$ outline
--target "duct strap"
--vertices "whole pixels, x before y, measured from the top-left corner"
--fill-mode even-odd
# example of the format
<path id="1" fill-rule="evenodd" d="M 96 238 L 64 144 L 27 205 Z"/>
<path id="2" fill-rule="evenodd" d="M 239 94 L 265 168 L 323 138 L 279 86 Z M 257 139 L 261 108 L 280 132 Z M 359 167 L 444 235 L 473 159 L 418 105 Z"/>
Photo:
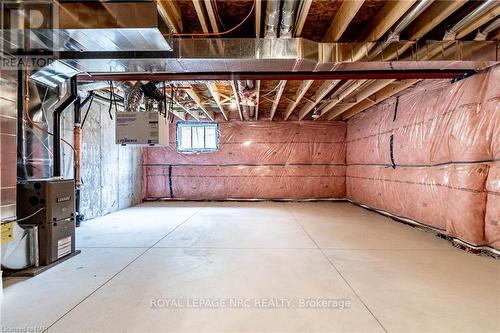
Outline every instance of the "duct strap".
<path id="1" fill-rule="evenodd" d="M 390 152 L 391 166 L 394 170 L 396 167 L 396 166 L 394 158 L 394 148 L 393 150 L 394 142 L 394 136 L 395 135 L 391 134 L 390 139 Z"/>
<path id="2" fill-rule="evenodd" d="M 172 176 L 172 165 L 169 165 L 168 173 L 169 189 L 170 198 L 173 198 L 173 193 Z"/>
<path id="3" fill-rule="evenodd" d="M 393 122 L 396 121 L 398 109 L 399 103 L 399 96 L 397 96 L 395 106 L 393 120 Z"/>

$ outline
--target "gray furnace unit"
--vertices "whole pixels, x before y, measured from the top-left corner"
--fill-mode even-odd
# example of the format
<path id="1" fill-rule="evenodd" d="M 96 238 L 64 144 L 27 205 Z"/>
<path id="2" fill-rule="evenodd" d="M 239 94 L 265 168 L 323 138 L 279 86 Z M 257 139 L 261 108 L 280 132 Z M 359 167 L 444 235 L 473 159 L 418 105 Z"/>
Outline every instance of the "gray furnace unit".
<path id="1" fill-rule="evenodd" d="M 44 179 L 42 180 L 29 180 L 22 183 L 18 184 L 17 195 L 17 216 L 21 218 L 32 216 L 19 222 L 19 226 L 37 226 L 38 232 L 38 243 L 39 265 L 48 265 L 74 252 L 75 252 L 75 185 L 73 180 L 51 179 Z"/>

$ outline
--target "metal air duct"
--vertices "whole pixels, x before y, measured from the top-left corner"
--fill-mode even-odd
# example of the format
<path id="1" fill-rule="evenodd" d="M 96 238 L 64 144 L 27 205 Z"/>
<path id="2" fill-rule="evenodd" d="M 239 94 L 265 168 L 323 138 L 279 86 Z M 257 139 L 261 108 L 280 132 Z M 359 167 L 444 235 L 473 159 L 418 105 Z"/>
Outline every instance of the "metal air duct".
<path id="1" fill-rule="evenodd" d="M 498 0 L 487 0 L 475 9 L 468 14 L 451 28 L 447 30 L 442 40 L 450 41 L 448 40 L 455 40 L 457 35 L 459 31 L 466 27 L 470 22 L 472 22 L 483 15 L 488 11 L 498 5 Z"/>
<path id="2" fill-rule="evenodd" d="M 298 0 L 284 0 L 282 9 L 281 14 L 280 37 L 283 38 L 291 38 L 295 22 L 295 18 L 298 5 Z"/>
<path id="3" fill-rule="evenodd" d="M 276 38 L 278 34 L 279 14 L 280 4 L 280 0 L 268 0 L 267 2 L 265 20 L 265 38 Z"/>
<path id="4" fill-rule="evenodd" d="M 495 19 L 483 29 L 479 31 L 478 32 L 475 38 L 476 41 L 482 41 L 486 40 L 489 34 L 490 33 L 495 30 L 499 28 L 500 28 L 500 16 Z"/>
<path id="5" fill-rule="evenodd" d="M 393 29 L 389 33 L 386 40 L 382 43 L 374 47 L 373 51 L 369 54 L 368 58 L 372 58 L 378 55 L 389 46 L 392 42 L 398 42 L 400 37 L 401 32 L 406 28 L 421 14 L 435 1 L 433 0 L 423 0 L 415 4 L 405 16 L 398 21 Z"/>

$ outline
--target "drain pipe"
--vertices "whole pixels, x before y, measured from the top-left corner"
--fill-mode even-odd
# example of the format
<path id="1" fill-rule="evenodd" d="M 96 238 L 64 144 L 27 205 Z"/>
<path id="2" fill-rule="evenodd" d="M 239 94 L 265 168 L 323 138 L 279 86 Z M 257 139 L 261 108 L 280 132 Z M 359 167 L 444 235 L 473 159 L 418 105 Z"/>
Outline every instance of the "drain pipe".
<path id="1" fill-rule="evenodd" d="M 485 41 L 490 33 L 495 30 L 499 28 L 500 28 L 500 16 L 495 19 L 483 29 L 479 31 L 478 32 L 474 40 L 479 41 Z"/>
<path id="2" fill-rule="evenodd" d="M 265 38 L 276 38 L 278 34 L 279 14 L 280 4 L 280 0 L 268 0 L 266 8 L 265 27 Z"/>
<path id="3" fill-rule="evenodd" d="M 59 177 L 62 175 L 61 166 L 61 115 L 65 110 L 68 107 L 79 99 L 77 89 L 77 77 L 75 74 L 70 80 L 70 92 L 67 96 L 62 103 L 57 106 L 53 113 L 53 156 L 54 160 L 53 167 L 53 177 Z"/>
<path id="4" fill-rule="evenodd" d="M 452 27 L 451 29 L 447 30 L 443 38 L 444 41 L 449 41 L 456 40 L 456 37 L 459 31 L 466 27 L 468 24 L 486 13 L 488 11 L 493 8 L 498 4 L 497 0 L 487 0 L 479 6 L 468 14 L 461 20 Z"/>
<path id="5" fill-rule="evenodd" d="M 281 13 L 280 36 L 282 38 L 291 38 L 295 22 L 295 18 L 298 5 L 298 0 L 284 0 L 282 9 Z"/>
<path id="6" fill-rule="evenodd" d="M 401 32 L 406 28 L 421 14 L 435 1 L 433 0 L 422 0 L 412 7 L 412 9 L 401 19 L 397 22 L 394 28 L 390 31 L 386 40 L 382 43 L 376 46 L 373 50 L 368 57 L 370 59 L 374 58 L 385 50 L 391 43 L 399 41 Z"/>

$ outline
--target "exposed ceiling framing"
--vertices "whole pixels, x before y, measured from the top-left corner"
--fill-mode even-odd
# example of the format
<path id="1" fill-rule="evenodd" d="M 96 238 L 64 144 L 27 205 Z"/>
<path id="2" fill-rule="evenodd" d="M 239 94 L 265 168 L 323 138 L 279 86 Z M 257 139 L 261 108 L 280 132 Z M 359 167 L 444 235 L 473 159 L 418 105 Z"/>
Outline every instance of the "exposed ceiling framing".
<path id="1" fill-rule="evenodd" d="M 446 29 L 454 26 L 470 12 L 479 8 L 483 2 L 428 0 L 385 1 L 379 0 L 300 0 L 297 8 L 293 37 L 303 37 L 325 42 L 358 42 L 349 53 L 354 61 L 362 61 L 376 51 L 377 57 L 384 61 L 402 61 L 413 55 L 412 43 L 400 44 L 393 43 L 391 32 L 406 19 L 402 32 L 395 37 L 410 41 L 424 40 L 430 36 L 443 36 Z M 387 77 L 365 78 L 356 77 L 346 78 L 322 78 L 306 79 L 299 76 L 288 79 L 277 76 L 255 80 L 255 91 L 257 99 L 254 120 L 346 119 L 414 85 L 425 77 Z M 156 0 L 158 12 L 174 34 L 187 33 L 205 34 L 206 36 L 263 38 L 267 2 L 246 0 Z M 225 83 L 206 82 L 203 92 L 192 85 L 184 84 L 186 91 L 198 108 L 188 110 L 179 104 L 192 118 L 199 119 L 200 113 L 213 120 L 243 119 L 240 97 L 234 80 L 242 78 L 235 77 Z M 491 6 L 460 26 L 454 33 L 454 38 L 462 40 L 473 40 L 479 32 L 500 16 L 500 6 Z M 452 41 L 429 47 L 420 59 L 431 60 L 460 46 Z M 492 29 L 487 36 L 487 40 L 499 40 L 500 29 Z M 410 15 L 422 1 L 426 1 L 428 5 L 415 16 Z M 264 80 L 281 80 L 274 91 Z M 227 107 L 231 101 L 236 101 L 235 111 Z M 247 21 L 243 20 L 253 5 L 253 12 Z M 233 27 L 237 29 L 229 35 L 224 34 Z M 238 111 L 238 117 L 231 117 L 231 112 Z M 472 48 L 459 51 L 479 52 Z M 221 45 L 209 47 L 218 48 L 222 53 Z M 368 45 L 360 42 L 373 42 Z"/>

